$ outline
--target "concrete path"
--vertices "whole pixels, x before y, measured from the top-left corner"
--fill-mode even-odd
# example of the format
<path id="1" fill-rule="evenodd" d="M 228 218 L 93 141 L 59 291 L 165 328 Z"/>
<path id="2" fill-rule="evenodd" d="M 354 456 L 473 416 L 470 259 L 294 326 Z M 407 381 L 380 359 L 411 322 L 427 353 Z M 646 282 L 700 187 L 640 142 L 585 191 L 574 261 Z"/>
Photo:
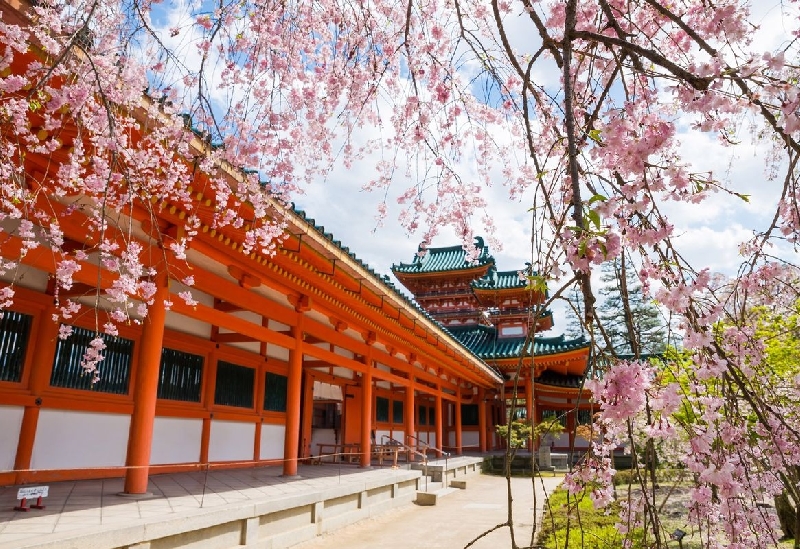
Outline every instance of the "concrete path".
<path id="1" fill-rule="evenodd" d="M 464 547 L 482 533 L 507 520 L 507 501 L 506 478 L 487 475 L 474 475 L 467 477 L 467 489 L 457 491 L 439 499 L 438 505 L 431 507 L 409 505 L 360 522 L 295 546 L 293 549 L 331 549 L 343 547 L 350 549 L 454 549 Z M 535 515 L 537 522 L 537 530 L 540 524 L 545 492 L 550 493 L 561 483 L 561 477 L 546 477 L 536 479 L 536 507 L 534 516 L 533 493 L 531 478 L 512 478 L 512 489 L 515 533 L 517 546 L 529 546 Z M 504 527 L 478 540 L 471 548 L 480 549 L 499 549 L 511 546 L 509 529 Z"/>

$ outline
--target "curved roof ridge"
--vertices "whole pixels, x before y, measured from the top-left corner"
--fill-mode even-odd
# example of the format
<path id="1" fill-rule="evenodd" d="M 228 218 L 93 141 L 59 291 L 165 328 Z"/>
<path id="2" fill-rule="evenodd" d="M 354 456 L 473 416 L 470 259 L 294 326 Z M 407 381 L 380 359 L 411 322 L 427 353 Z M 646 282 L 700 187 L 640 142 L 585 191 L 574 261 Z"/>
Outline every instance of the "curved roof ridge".
<path id="1" fill-rule="evenodd" d="M 475 237 L 474 245 L 477 250 L 477 255 L 473 261 L 467 261 L 468 253 L 463 245 L 457 245 L 437 248 L 429 247 L 424 242 L 420 245 L 416 254 L 411 263 L 402 262 L 398 264 L 393 264 L 391 270 L 396 274 L 430 273 L 467 270 L 494 264 L 494 258 L 489 252 L 489 248 L 480 237 Z"/>

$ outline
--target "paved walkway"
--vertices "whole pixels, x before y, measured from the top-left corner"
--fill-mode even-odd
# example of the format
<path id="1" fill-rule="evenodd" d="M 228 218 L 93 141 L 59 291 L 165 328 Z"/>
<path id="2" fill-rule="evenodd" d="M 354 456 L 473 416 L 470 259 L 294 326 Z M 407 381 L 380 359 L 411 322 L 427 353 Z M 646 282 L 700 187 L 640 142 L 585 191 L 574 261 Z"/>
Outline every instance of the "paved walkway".
<path id="1" fill-rule="evenodd" d="M 298 478 L 283 478 L 281 467 L 270 467 L 212 471 L 207 476 L 203 472 L 151 475 L 148 490 L 153 494 L 153 498 L 137 500 L 118 496 L 123 489 L 123 479 L 90 480 L 49 483 L 49 496 L 43 501 L 47 509 L 24 512 L 15 511 L 17 487 L 0 487 L 0 549 L 17 549 L 50 542 L 56 547 L 71 534 L 107 531 L 144 523 L 148 524 L 158 522 L 170 517 L 195 516 L 238 504 L 283 498 L 352 483 L 361 485 L 389 477 L 403 478 L 420 474 L 401 469 L 381 468 L 361 469 L 354 465 L 327 464 L 320 466 L 300 465 Z"/>
<path id="2" fill-rule="evenodd" d="M 412 504 L 351 525 L 301 544 L 295 545 L 293 549 L 331 549 L 343 547 L 350 549 L 451 549 L 462 548 L 481 534 L 507 520 L 507 501 L 506 478 L 481 474 L 467 477 L 468 488 L 444 496 L 435 507 L 423 507 Z M 563 478 L 547 476 L 536 479 L 536 503 L 534 515 L 533 489 L 530 478 L 512 478 L 512 489 L 515 533 L 517 546 L 529 546 L 534 517 L 540 526 L 545 491 L 550 494 L 560 483 Z M 494 549 L 511 546 L 509 528 L 502 528 L 487 535 L 470 547 L 477 549 Z"/>

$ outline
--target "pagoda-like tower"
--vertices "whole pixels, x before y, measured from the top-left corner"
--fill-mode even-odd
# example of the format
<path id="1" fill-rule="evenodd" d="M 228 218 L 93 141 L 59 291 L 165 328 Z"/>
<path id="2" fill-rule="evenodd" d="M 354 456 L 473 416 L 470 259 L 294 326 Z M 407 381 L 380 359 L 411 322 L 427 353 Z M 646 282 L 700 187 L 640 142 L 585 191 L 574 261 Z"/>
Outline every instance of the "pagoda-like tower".
<path id="1" fill-rule="evenodd" d="M 412 262 L 393 265 L 392 270 L 396 277 L 414 296 L 419 305 L 443 326 L 448 327 L 455 326 L 476 325 L 481 322 L 481 305 L 471 286 L 474 281 L 485 276 L 495 262 L 482 238 L 477 237 L 475 243 L 477 256 L 470 262 L 466 252 L 461 245 L 442 248 L 431 248 L 421 245 Z"/>
<path id="2" fill-rule="evenodd" d="M 534 274 L 529 265 L 524 270 L 499 272 L 492 265 L 485 276 L 471 282 L 471 288 L 490 325 L 495 326 L 499 338 L 518 336 L 525 337 L 532 330 L 539 332 L 552 328 L 552 316 L 549 311 L 541 310 L 546 294 L 533 288 L 532 279 Z"/>
<path id="3" fill-rule="evenodd" d="M 503 374 L 507 381 L 498 391 L 502 409 L 511 403 L 510 397 L 516 387 L 516 414 L 539 421 L 546 417 L 559 417 L 567 431 L 554 448 L 577 452 L 586 441 L 576 441 L 574 431 L 575 425 L 588 421 L 589 394 L 582 388 L 589 361 L 589 344 L 584 338 L 568 339 L 563 336 L 544 337 L 537 334 L 553 327 L 552 313 L 543 309 L 547 294 L 531 282 L 536 278 L 529 265 L 518 271 L 497 271 L 493 257 L 481 238 L 476 238 L 477 257 L 471 263 L 462 246 L 431 248 L 421 246 L 412 263 L 402 263 L 391 268 L 400 282 L 411 291 L 418 303 L 468 349 Z M 505 417 L 506 411 L 500 411 L 500 417 Z"/>

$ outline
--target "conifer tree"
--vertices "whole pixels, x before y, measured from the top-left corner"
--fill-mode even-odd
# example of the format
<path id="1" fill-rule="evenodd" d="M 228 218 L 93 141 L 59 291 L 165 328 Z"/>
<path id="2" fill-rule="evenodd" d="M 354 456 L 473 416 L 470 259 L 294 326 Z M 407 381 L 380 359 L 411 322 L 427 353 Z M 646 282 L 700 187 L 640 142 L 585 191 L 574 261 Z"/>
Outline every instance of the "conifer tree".
<path id="1" fill-rule="evenodd" d="M 606 350 L 618 355 L 632 355 L 637 358 L 643 355 L 661 353 L 665 349 L 667 340 L 667 330 L 658 307 L 646 298 L 634 269 L 624 253 L 617 258 L 603 264 L 601 278 L 602 286 L 599 290 L 601 302 L 598 308 L 598 321 L 607 337 L 605 345 Z"/>

